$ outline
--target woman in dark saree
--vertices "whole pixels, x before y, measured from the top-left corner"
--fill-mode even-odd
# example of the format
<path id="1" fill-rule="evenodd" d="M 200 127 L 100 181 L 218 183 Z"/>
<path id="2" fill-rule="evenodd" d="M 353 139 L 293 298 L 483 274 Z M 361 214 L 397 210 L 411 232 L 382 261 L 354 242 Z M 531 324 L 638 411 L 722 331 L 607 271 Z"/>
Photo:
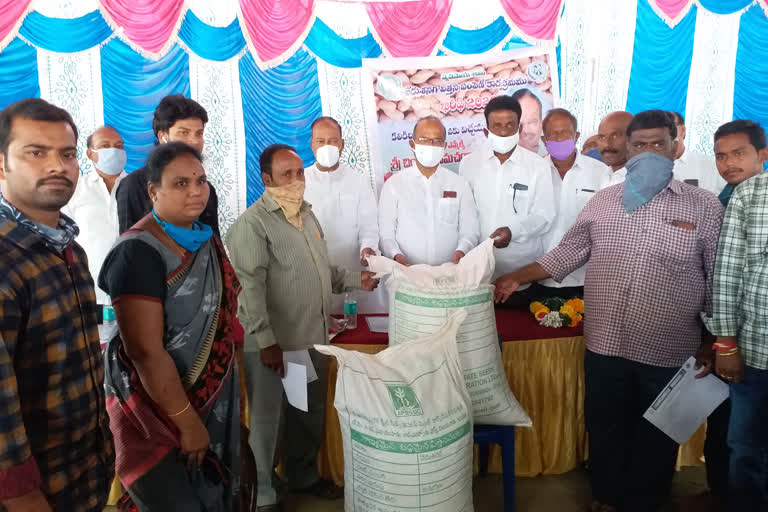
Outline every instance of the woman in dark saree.
<path id="1" fill-rule="evenodd" d="M 208 201 L 209 189 L 199 152 L 183 143 L 160 144 L 147 159 L 150 195 L 154 210 L 120 238 L 103 264 L 98 285 L 111 296 L 121 334 L 110 341 L 105 350 L 107 408 L 116 447 L 118 476 L 127 493 L 120 502 L 122 509 L 144 512 L 231 512 L 239 507 L 240 465 L 240 385 L 236 353 L 238 337 L 236 314 L 239 285 L 219 239 L 211 235 L 211 228 L 196 221 Z"/>

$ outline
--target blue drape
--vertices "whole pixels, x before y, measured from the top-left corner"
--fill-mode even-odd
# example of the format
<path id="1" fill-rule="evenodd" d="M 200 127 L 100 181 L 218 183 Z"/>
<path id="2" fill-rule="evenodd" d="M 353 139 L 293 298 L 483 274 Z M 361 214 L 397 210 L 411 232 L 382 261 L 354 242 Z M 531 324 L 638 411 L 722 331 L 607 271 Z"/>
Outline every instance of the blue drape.
<path id="1" fill-rule="evenodd" d="M 35 48 L 27 44 L 20 38 L 16 38 L 0 52 L 0 101 L 0 109 L 4 108 L 9 104 L 23 98 L 40 96 L 40 91 L 37 64 L 37 52 Z"/>
<path id="2" fill-rule="evenodd" d="M 745 8 L 754 2 L 754 0 L 699 0 L 699 3 L 706 9 L 714 13 L 721 14 L 729 14 Z"/>
<path id="3" fill-rule="evenodd" d="M 733 119 L 749 119 L 759 122 L 764 128 L 768 128 L 768 44 L 766 44 L 766 34 L 768 34 L 768 19 L 758 4 L 744 13 L 741 18 L 735 70 L 733 115 Z"/>
<path id="4" fill-rule="evenodd" d="M 338 35 L 317 17 L 303 44 L 317 57 L 334 66 L 345 68 L 358 68 L 362 66 L 361 58 L 376 58 L 383 52 L 369 31 L 365 37 L 350 39 L 344 39 Z"/>
<path id="5" fill-rule="evenodd" d="M 45 16 L 36 11 L 32 11 L 28 14 L 20 28 L 20 35 L 36 46 L 47 50 L 65 53 L 82 51 L 93 47 L 103 42 L 112 35 L 113 31 L 106 22 L 99 11 L 95 10 L 80 17 L 72 19 L 58 18 L 53 18 Z"/>
<path id="6" fill-rule="evenodd" d="M 234 19 L 227 27 L 214 27 L 206 24 L 195 15 L 191 9 L 187 12 L 179 33 L 179 37 L 191 50 L 202 58 L 218 61 L 225 61 L 235 56 L 242 50 L 246 43 L 237 19 Z"/>
<path id="7" fill-rule="evenodd" d="M 679 112 L 684 115 L 693 49 L 693 44 L 696 15 L 695 5 L 686 16 L 673 30 L 653 11 L 648 1 L 638 1 L 633 55 L 626 110 L 633 113 L 651 109 L 661 109 Z"/>
<path id="8" fill-rule="evenodd" d="M 151 152 L 155 139 L 152 127 L 153 112 L 162 98 L 168 95 L 178 93 L 190 96 L 188 56 L 180 46 L 174 45 L 164 57 L 156 61 L 146 59 L 135 52 L 125 43 L 115 38 L 101 49 L 102 86 L 105 124 L 114 126 L 123 137 L 128 155 L 127 170 L 132 171 L 143 166 L 147 155 Z"/>
<path id="9" fill-rule="evenodd" d="M 247 140 L 246 155 L 246 170 L 247 204 L 251 204 L 260 197 L 264 189 L 261 177 L 259 162 L 260 153 L 270 144 L 283 143 L 295 146 L 306 167 L 315 161 L 310 147 L 311 124 L 322 112 L 317 71 L 317 61 L 306 50 L 300 49 L 286 63 L 267 71 L 260 70 L 249 52 L 239 61 L 245 135 Z"/>
<path id="10" fill-rule="evenodd" d="M 462 54 L 482 53 L 490 50 L 500 44 L 503 39 L 509 35 L 511 29 L 503 17 L 500 16 L 493 22 L 485 27 L 474 30 L 466 30 L 451 25 L 441 46 L 455 53 Z"/>

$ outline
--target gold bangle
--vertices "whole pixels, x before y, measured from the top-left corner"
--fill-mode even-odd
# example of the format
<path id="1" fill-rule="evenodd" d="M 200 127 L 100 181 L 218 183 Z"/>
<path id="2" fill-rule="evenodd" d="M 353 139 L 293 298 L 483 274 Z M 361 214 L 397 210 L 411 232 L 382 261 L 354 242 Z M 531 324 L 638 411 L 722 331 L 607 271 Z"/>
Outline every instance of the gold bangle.
<path id="1" fill-rule="evenodd" d="M 191 406 L 191 402 L 188 402 L 188 403 L 182 410 L 177 413 L 173 414 L 169 414 L 168 417 L 171 418 L 176 417 L 182 414 L 187 411 L 190 407 Z"/>
<path id="2" fill-rule="evenodd" d="M 734 355 L 738 353 L 738 350 L 736 349 L 733 350 L 728 352 L 719 352 L 717 353 L 721 356 L 730 356 Z"/>

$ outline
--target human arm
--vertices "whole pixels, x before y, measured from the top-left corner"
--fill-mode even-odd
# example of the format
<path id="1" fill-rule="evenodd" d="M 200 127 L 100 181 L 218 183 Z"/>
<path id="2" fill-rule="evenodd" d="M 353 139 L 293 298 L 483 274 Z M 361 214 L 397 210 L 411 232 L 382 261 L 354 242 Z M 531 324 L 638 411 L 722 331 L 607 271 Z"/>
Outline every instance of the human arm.
<path id="1" fill-rule="evenodd" d="M 494 298 L 496 302 L 503 302 L 522 285 L 552 277 L 537 261 L 517 270 L 499 277 L 495 282 Z"/>
<path id="2" fill-rule="evenodd" d="M 398 219 L 398 197 L 391 180 L 384 184 L 379 201 L 378 209 L 379 221 L 379 229 L 381 249 L 383 255 L 391 259 L 396 259 L 397 254 L 404 256 L 396 240 L 396 236 Z"/>
<path id="3" fill-rule="evenodd" d="M 375 255 L 375 251 L 379 246 L 378 210 L 375 195 L 367 180 L 360 179 L 360 197 L 358 211 L 358 234 L 361 258 L 361 265 L 367 266 L 366 256 L 370 256 Z"/>
<path id="4" fill-rule="evenodd" d="M 473 193 L 468 183 L 462 179 L 459 216 L 459 238 L 456 251 L 465 254 L 478 245 L 480 238 L 480 230 L 478 214 Z M 457 262 L 454 256 L 454 262 Z"/>

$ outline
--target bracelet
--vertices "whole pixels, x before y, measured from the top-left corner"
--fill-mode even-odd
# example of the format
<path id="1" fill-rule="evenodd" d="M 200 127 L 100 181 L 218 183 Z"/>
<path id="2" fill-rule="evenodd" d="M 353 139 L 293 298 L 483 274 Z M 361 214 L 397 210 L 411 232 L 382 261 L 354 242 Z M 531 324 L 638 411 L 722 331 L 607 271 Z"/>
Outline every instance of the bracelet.
<path id="1" fill-rule="evenodd" d="M 716 342 L 712 344 L 715 351 L 728 351 L 732 349 L 737 349 L 738 347 L 736 343 L 734 342 Z"/>
<path id="2" fill-rule="evenodd" d="M 182 410 L 177 413 L 173 414 L 169 414 L 168 417 L 171 418 L 176 417 L 182 414 L 188 410 L 191 406 L 191 402 L 188 402 L 188 403 Z"/>
<path id="3" fill-rule="evenodd" d="M 738 353 L 738 349 L 731 349 L 733 350 L 725 351 L 720 351 L 719 350 L 718 355 L 723 356 L 730 356 L 734 355 Z"/>

